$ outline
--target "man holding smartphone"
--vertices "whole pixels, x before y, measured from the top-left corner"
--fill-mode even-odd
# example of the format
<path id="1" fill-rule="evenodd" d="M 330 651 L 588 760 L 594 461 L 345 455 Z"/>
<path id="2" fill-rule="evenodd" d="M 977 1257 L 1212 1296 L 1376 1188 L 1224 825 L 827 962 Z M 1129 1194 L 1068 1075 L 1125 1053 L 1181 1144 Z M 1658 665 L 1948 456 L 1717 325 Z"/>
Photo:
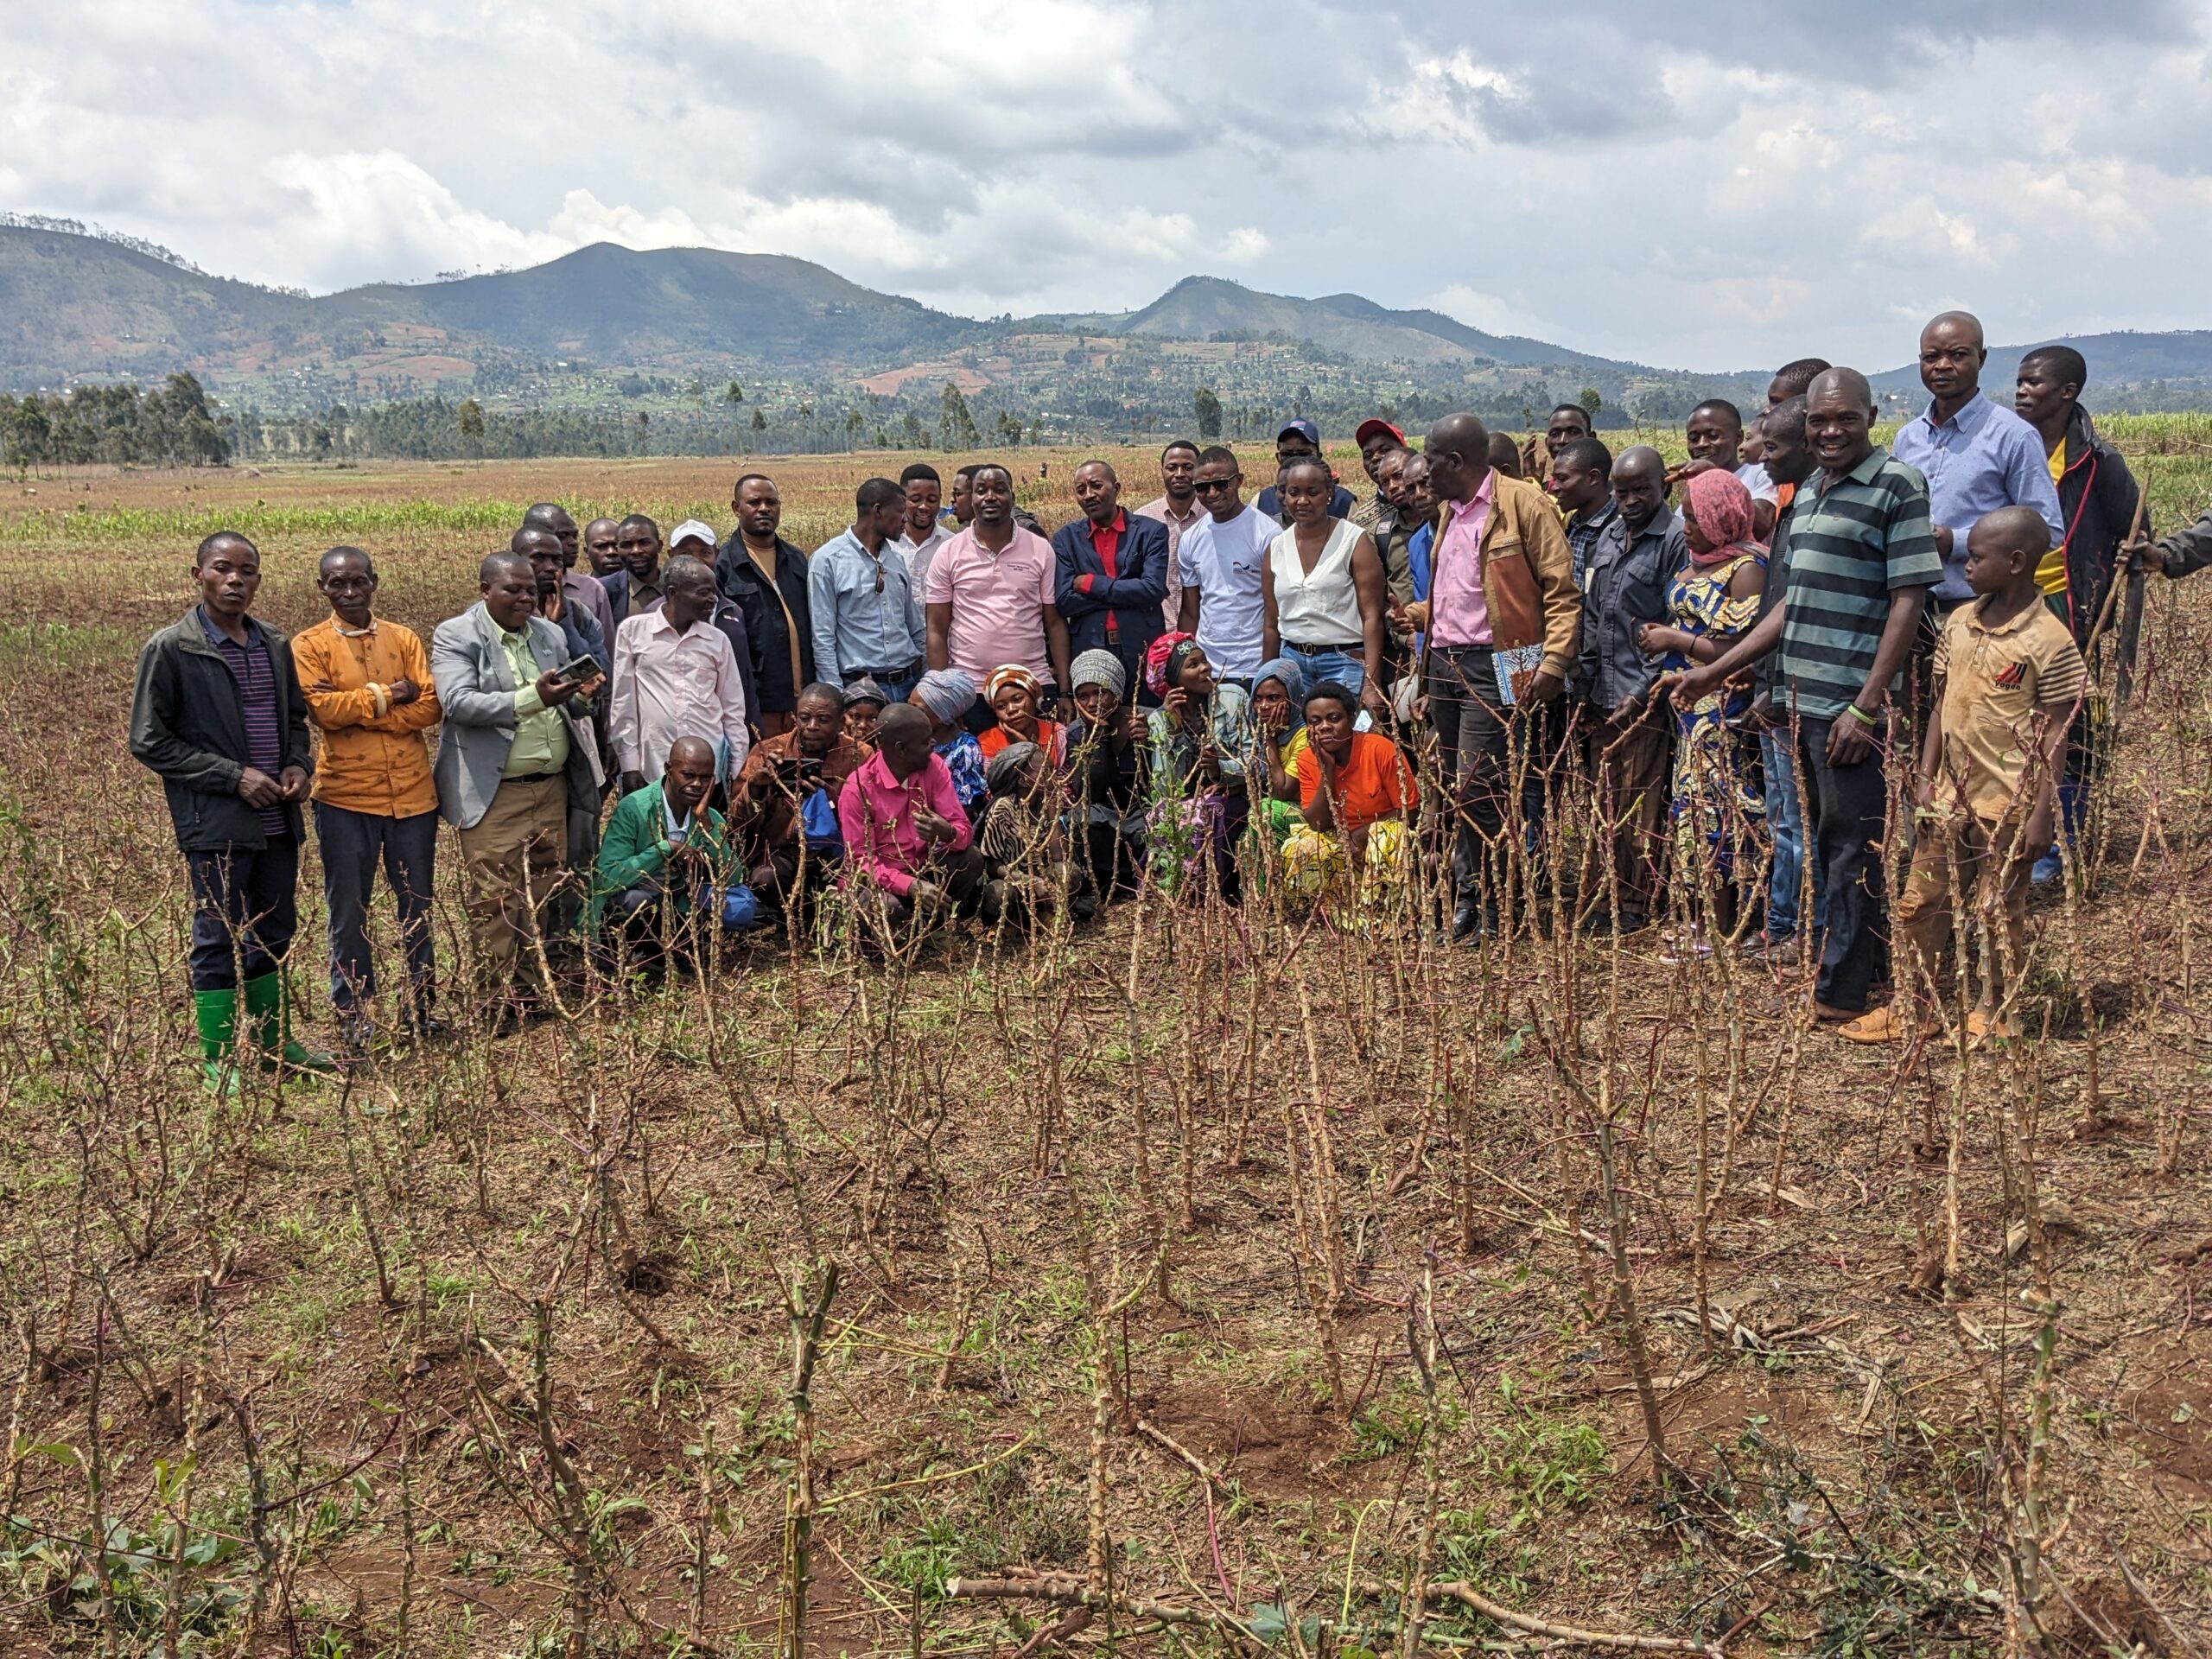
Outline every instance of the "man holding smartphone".
<path id="1" fill-rule="evenodd" d="M 570 798 L 596 802 L 602 775 L 588 728 L 577 722 L 604 677 L 597 664 L 572 658 L 563 630 L 540 615 L 535 572 L 528 557 L 501 551 L 480 565 L 480 602 L 435 629 L 431 649 L 432 674 L 444 721 L 435 772 L 441 814 L 456 827 L 464 859 L 464 903 L 487 1017 L 495 1032 L 519 1020 L 537 1001 L 537 944 L 551 933 L 554 908 L 569 885 L 568 815 Z"/>

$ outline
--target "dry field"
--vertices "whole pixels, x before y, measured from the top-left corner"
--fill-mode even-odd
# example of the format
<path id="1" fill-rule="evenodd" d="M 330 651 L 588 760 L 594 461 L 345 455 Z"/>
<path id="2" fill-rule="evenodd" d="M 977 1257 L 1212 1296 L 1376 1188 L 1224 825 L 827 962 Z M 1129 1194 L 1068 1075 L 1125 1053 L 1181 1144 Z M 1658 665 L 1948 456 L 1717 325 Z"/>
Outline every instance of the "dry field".
<path id="1" fill-rule="evenodd" d="M 314 557 L 342 539 L 378 556 L 385 612 L 423 630 L 474 600 L 474 566 L 535 498 L 728 523 L 728 466 L 590 461 L 221 474 L 75 475 L 0 484 L 0 566 L 16 600 L 0 632 L 1 1296 L 9 1325 L 0 1649 L 91 1654 L 1001 1653 L 1122 1646 L 1135 1653 L 1686 1650 L 1784 1654 L 2212 1654 L 2212 1232 L 2202 961 L 2212 914 L 2212 582 L 2152 585 L 2141 677 L 2082 899 L 2040 899 L 2020 1046 L 1862 1052 L 1802 1026 L 1803 976 L 1659 962 L 1655 947 L 1539 929 L 1480 950 L 1147 899 L 1071 940 L 951 936 L 907 970 L 786 941 L 659 992 L 601 995 L 518 1037 L 394 1057 L 371 1076 L 209 1101 L 191 1064 L 181 873 L 158 790 L 123 745 L 136 644 L 185 606 L 191 543 L 233 521 L 264 550 L 264 613 L 287 628 L 315 619 Z M 847 519 L 851 485 L 904 457 L 774 461 L 793 537 L 810 547 Z M 2212 463 L 2116 423 L 2145 449 L 2160 523 L 2203 505 Z M 1059 523 L 1076 454 L 1017 455 L 1024 504 Z M 321 904 L 309 859 L 295 980 L 320 1027 Z M 1132 505 L 1151 495 L 1151 452 L 1121 457 Z M 441 948 L 461 948 L 449 891 Z"/>

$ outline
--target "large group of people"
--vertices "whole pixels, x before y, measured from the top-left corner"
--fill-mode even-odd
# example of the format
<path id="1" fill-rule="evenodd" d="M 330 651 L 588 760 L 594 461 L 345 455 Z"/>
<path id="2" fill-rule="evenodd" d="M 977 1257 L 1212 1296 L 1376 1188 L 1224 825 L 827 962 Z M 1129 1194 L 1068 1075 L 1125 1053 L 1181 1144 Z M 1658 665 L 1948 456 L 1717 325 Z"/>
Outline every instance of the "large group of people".
<path id="1" fill-rule="evenodd" d="M 867 949 L 892 951 L 957 917 L 995 931 L 1080 922 L 1146 883 L 1190 902 L 1240 902 L 1256 885 L 1350 926 L 1432 926 L 1455 942 L 1483 938 L 1571 898 L 1574 925 L 1654 941 L 1673 962 L 1738 949 L 1779 969 L 1814 957 L 1813 1014 L 1859 1042 L 1923 1031 L 1956 897 L 1981 936 L 1974 1034 L 1989 1035 L 2022 954 L 2027 887 L 2059 875 L 2099 770 L 2086 652 L 2107 634 L 2114 581 L 2130 558 L 2175 577 L 2212 563 L 2212 518 L 2153 544 L 2133 478 L 2080 405 L 2088 365 L 2068 347 L 2029 353 L 2007 408 L 1981 391 L 1987 353 L 1974 318 L 1948 313 L 1920 336 L 1927 404 L 1883 448 L 1866 377 L 1812 358 L 1784 365 L 1753 416 L 1721 400 L 1689 412 L 1681 466 L 1642 444 L 1613 454 L 1574 404 L 1522 444 L 1460 413 L 1434 422 L 1418 448 L 1380 416 L 1354 434 L 1369 492 L 1347 488 L 1307 420 L 1286 421 L 1258 496 L 1231 448 L 1175 441 L 1160 454 L 1158 498 L 1132 511 L 1113 465 L 1086 460 L 1072 477 L 1078 517 L 1047 535 L 995 461 L 942 476 L 926 463 L 859 486 L 851 525 L 810 555 L 783 537 L 776 482 L 748 472 L 733 487 L 734 528 L 575 518 L 543 502 L 480 567 L 478 602 L 422 638 L 378 611 L 376 561 L 359 547 L 331 548 L 317 575 L 330 617 L 288 640 L 253 615 L 260 555 L 242 534 L 211 535 L 194 558 L 198 602 L 141 653 L 130 746 L 163 780 L 193 894 L 191 979 L 210 1086 L 235 1087 L 240 1058 L 277 1070 L 336 1066 L 292 1031 L 283 988 L 308 807 L 325 880 L 330 997 L 347 1055 L 444 1028 L 429 916 L 442 817 L 455 830 L 478 1017 L 506 1028 L 542 1010 L 567 975 L 703 964 L 749 928 L 842 917 Z M 1890 751 L 1909 757 L 1910 874 L 1893 918 L 1884 874 Z M 369 925 L 379 865 L 396 906 L 404 983 L 380 996 Z"/>

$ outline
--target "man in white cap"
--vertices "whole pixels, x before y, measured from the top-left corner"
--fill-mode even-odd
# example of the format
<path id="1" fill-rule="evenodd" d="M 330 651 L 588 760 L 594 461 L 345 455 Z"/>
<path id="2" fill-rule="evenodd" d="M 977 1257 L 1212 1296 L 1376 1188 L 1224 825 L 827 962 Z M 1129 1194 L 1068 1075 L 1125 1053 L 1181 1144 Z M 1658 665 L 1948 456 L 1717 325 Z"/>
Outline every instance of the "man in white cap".
<path id="1" fill-rule="evenodd" d="M 681 553 L 688 553 L 701 559 L 711 567 L 715 564 L 719 550 L 718 540 L 711 525 L 695 518 L 681 523 L 668 537 L 667 550 L 671 559 Z"/>

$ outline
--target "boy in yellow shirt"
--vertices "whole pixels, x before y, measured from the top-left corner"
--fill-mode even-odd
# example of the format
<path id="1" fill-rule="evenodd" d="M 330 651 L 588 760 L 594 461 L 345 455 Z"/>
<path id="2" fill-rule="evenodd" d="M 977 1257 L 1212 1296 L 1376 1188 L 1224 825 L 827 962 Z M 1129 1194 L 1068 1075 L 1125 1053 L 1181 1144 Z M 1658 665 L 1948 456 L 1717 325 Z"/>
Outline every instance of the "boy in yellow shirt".
<path id="1" fill-rule="evenodd" d="M 1897 963 L 1904 973 L 1897 1001 L 1841 1027 L 1840 1035 L 1859 1043 L 1893 1042 L 1933 1024 L 1925 994 L 1936 983 L 1941 950 L 1952 932 L 1954 883 L 1969 893 L 1965 908 L 1984 944 L 1977 1006 L 1966 1016 L 1968 1034 L 1978 1041 L 1992 1033 L 2005 984 L 2024 963 L 2027 877 L 2035 855 L 2050 844 L 2068 726 L 2085 690 L 2085 666 L 2069 631 L 2043 603 L 2037 568 L 2049 544 L 2049 527 L 2034 508 L 2009 505 L 1982 516 L 1969 535 L 1964 575 L 1976 597 L 1949 613 L 1932 664 L 1942 689 L 1924 738 L 1915 791 L 1921 830 L 1907 887 L 1897 910 L 1897 930 L 1910 947 Z"/>

